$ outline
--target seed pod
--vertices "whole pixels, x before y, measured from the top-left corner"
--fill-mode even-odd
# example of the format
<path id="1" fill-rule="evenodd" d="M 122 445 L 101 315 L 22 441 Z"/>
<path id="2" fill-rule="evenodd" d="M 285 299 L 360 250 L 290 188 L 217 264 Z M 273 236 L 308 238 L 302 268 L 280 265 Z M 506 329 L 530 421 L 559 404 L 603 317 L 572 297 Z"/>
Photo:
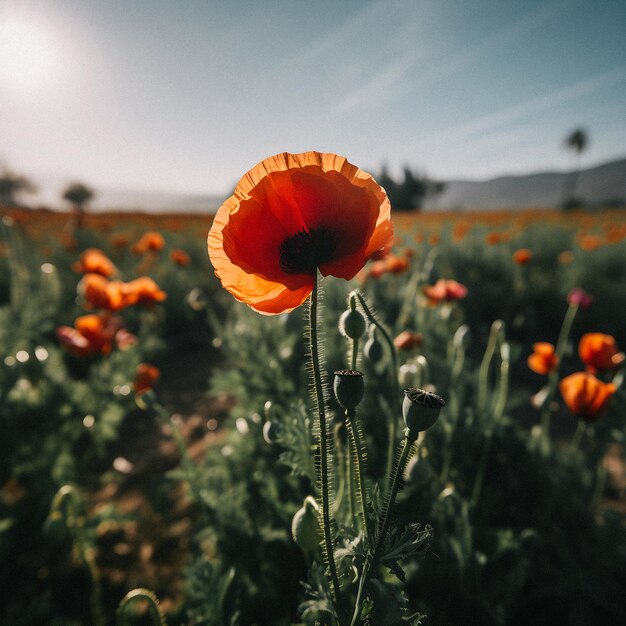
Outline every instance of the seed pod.
<path id="1" fill-rule="evenodd" d="M 365 333 L 366 327 L 366 322 L 364 317 L 361 312 L 356 309 L 348 309 L 341 314 L 339 321 L 339 331 L 344 337 L 352 339 L 358 339 Z"/>
<path id="2" fill-rule="evenodd" d="M 318 504 L 312 496 L 307 496 L 302 507 L 296 513 L 293 518 L 291 527 L 293 540 L 304 552 L 313 552 L 319 547 L 321 534 L 320 532 L 319 517 L 320 510 Z"/>
<path id="3" fill-rule="evenodd" d="M 354 370 L 342 370 L 334 372 L 334 382 L 333 387 L 336 399 L 345 408 L 351 410 L 355 409 L 360 402 L 364 394 L 364 382 L 362 372 Z"/>
<path id="4" fill-rule="evenodd" d="M 421 389 L 413 388 L 409 388 L 404 390 L 405 396 L 402 408 L 403 418 L 407 427 L 408 437 L 413 440 L 416 440 L 420 432 L 427 430 L 437 421 L 441 408 L 445 405 L 445 401 L 439 396 L 435 394 Z"/>

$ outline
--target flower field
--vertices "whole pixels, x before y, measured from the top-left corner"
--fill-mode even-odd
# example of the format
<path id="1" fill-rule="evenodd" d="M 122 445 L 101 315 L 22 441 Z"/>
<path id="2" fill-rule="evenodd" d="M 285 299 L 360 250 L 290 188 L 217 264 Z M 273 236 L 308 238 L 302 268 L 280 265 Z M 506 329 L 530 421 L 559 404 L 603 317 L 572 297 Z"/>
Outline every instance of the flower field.
<path id="1" fill-rule="evenodd" d="M 626 390 L 623 382 L 626 341 L 626 211 L 578 212 L 389 213 L 385 195 L 358 169 L 326 162 L 335 177 L 302 194 L 340 193 L 368 207 L 367 220 L 307 215 L 278 239 L 250 199 L 215 217 L 192 215 L 86 214 L 80 227 L 68 226 L 68 214 L 2 208 L 0 248 L 0 568 L 0 623 L 5 624 L 388 624 L 626 624 Z M 266 180 L 257 172 L 246 191 L 252 198 Z M 276 177 L 302 164 L 276 164 Z M 263 201 L 278 203 L 269 185 Z"/>

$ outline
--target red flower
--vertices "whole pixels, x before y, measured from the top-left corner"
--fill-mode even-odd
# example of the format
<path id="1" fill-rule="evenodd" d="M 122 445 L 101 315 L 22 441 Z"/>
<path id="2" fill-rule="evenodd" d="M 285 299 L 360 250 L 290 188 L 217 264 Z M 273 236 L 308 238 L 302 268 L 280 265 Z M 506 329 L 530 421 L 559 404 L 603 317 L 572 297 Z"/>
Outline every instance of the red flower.
<path id="1" fill-rule="evenodd" d="M 102 315 L 90 314 L 76 318 L 74 327 L 62 326 L 57 328 L 56 333 L 60 343 L 76 356 L 86 356 L 98 354 L 104 355 L 110 353 L 114 345 L 121 346 L 122 342 L 125 348 L 129 343 L 129 336 L 136 340 L 136 338 L 121 327 L 122 322 L 119 318 Z"/>
<path id="2" fill-rule="evenodd" d="M 532 255 L 530 251 L 526 248 L 522 248 L 517 250 L 513 253 L 512 258 L 513 262 L 519 265 L 525 265 L 529 263 L 531 259 Z"/>
<path id="3" fill-rule="evenodd" d="M 558 358 L 555 354 L 555 347 L 551 344 L 547 342 L 538 342 L 532 345 L 534 352 L 528 358 L 527 362 L 530 369 L 535 372 L 541 375 L 546 375 L 550 372 L 555 369 L 558 364 Z"/>
<path id="4" fill-rule="evenodd" d="M 133 247 L 133 253 L 141 255 L 149 251 L 156 252 L 162 250 L 165 246 L 165 241 L 162 235 L 155 231 L 150 231 L 145 233 Z"/>
<path id="5" fill-rule="evenodd" d="M 160 371 L 156 366 L 146 363 L 141 363 L 137 366 L 134 384 L 135 393 L 140 393 L 147 390 L 152 389 L 155 384 L 158 380 L 160 376 Z"/>
<path id="6" fill-rule="evenodd" d="M 614 384 L 601 381 L 591 374 L 583 372 L 577 372 L 561 380 L 559 387 L 563 398 L 570 411 L 588 422 L 598 417 L 617 388 Z"/>
<path id="7" fill-rule="evenodd" d="M 600 333 L 586 333 L 580 340 L 578 349 L 580 358 L 590 373 L 595 373 L 599 371 L 608 371 L 616 369 L 623 363 L 625 356 L 623 352 L 619 352 L 615 340 L 613 336 Z"/>
<path id="8" fill-rule="evenodd" d="M 187 252 L 183 250 L 179 249 L 173 249 L 170 253 L 170 258 L 172 262 L 183 267 L 187 266 L 192 262 Z"/>
<path id="9" fill-rule="evenodd" d="M 111 281 L 99 274 L 90 273 L 85 275 L 78 285 L 78 290 L 85 300 L 85 304 L 87 308 L 99 308 L 111 311 L 118 311 L 126 306 L 124 294 L 124 283 L 118 280 Z"/>
<path id="10" fill-rule="evenodd" d="M 423 335 L 420 333 L 409 331 L 402 331 L 394 340 L 394 345 L 400 350 L 410 350 L 414 348 L 422 345 L 423 341 Z"/>
<path id="11" fill-rule="evenodd" d="M 149 277 L 145 276 L 136 279 L 125 284 L 123 290 L 126 306 L 130 306 L 136 304 L 150 304 L 163 301 L 168 296 L 165 292 L 161 290 L 154 280 Z"/>
<path id="12" fill-rule="evenodd" d="M 323 274 L 351 280 L 374 253 L 390 246 L 393 239 L 393 229 L 390 219 L 390 204 L 384 191 L 369 175 L 335 154 L 308 152 L 300 154 L 284 153 L 265 159 L 246 174 L 239 182 L 234 193 L 218 210 L 208 237 L 209 256 L 222 285 L 238 300 L 265 314 L 276 314 L 289 311 L 303 303 L 312 291 L 317 270 Z"/>
<path id="13" fill-rule="evenodd" d="M 72 269 L 77 272 L 84 273 L 95 273 L 105 277 L 109 277 L 117 273 L 117 269 L 110 259 L 100 250 L 95 248 L 89 248 L 82 252 L 79 261 L 72 264 Z"/>
<path id="14" fill-rule="evenodd" d="M 459 282 L 453 280 L 439 279 L 435 285 L 428 285 L 423 287 L 423 291 L 427 298 L 434 304 L 445 301 L 459 300 L 465 298 L 467 294 L 467 288 Z"/>

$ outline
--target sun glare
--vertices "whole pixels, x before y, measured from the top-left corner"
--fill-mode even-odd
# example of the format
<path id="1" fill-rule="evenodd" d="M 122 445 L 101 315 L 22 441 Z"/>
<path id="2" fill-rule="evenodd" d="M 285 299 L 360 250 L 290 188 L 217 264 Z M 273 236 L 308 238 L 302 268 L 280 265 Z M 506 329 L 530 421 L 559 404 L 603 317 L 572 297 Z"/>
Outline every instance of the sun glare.
<path id="1" fill-rule="evenodd" d="M 0 13 L 0 84 L 11 91 L 31 93 L 38 91 L 55 80 L 62 63 L 62 49 L 60 43 L 56 41 L 52 29 L 47 29 L 45 24 L 38 20 L 29 19 L 26 15 Z"/>

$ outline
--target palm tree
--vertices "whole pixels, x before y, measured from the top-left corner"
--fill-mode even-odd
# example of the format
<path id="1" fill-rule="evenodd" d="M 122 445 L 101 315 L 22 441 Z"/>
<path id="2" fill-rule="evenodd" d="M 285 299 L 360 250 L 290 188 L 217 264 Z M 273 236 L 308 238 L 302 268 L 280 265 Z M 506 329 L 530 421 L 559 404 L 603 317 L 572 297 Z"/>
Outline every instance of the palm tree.
<path id="1" fill-rule="evenodd" d="M 582 128 L 576 128 L 567 135 L 564 141 L 564 146 L 575 154 L 575 165 L 570 175 L 565 178 L 563 190 L 563 199 L 562 204 L 563 208 L 575 208 L 581 205 L 580 200 L 576 198 L 575 193 L 580 170 L 580 161 L 581 155 L 588 146 L 589 140 L 586 130 Z"/>
<path id="2" fill-rule="evenodd" d="M 36 189 L 35 185 L 26 177 L 15 173 L 5 168 L 0 174 L 0 204 L 9 207 L 17 207 L 21 206 L 17 199 L 20 193 L 34 193 Z"/>
<path id="3" fill-rule="evenodd" d="M 72 207 L 66 228 L 72 235 L 82 224 L 84 214 L 86 205 L 94 196 L 94 191 L 89 187 L 80 182 L 76 182 L 70 184 L 65 190 L 62 195 L 63 199 L 71 203 Z"/>

